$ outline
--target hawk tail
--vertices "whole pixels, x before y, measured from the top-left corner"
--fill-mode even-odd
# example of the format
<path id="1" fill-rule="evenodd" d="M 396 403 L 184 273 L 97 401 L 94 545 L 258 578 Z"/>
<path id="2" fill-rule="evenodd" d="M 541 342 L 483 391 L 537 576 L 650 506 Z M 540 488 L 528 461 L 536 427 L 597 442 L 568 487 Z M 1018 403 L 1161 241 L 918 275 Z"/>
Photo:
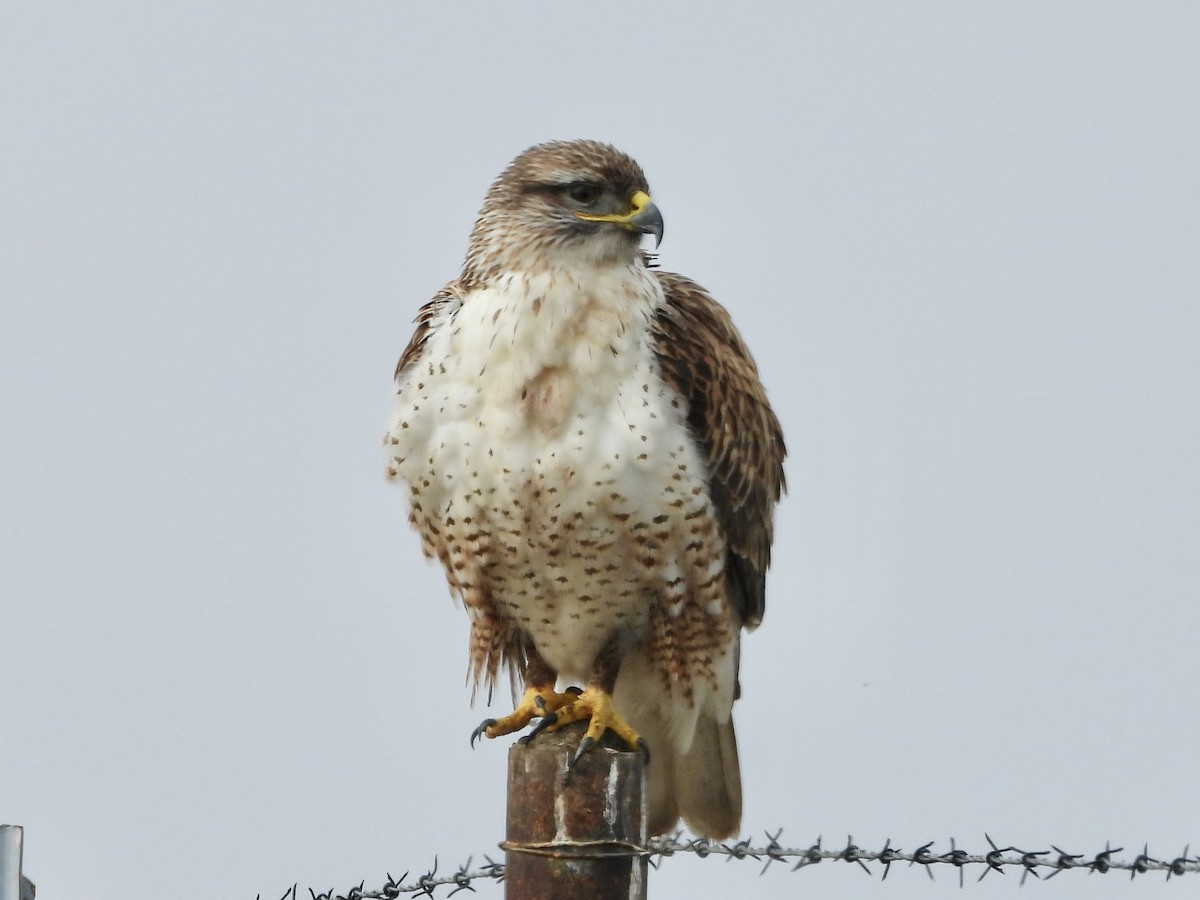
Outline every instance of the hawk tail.
<path id="1" fill-rule="evenodd" d="M 697 720 L 695 734 L 689 749 L 682 753 L 673 747 L 668 735 L 644 735 L 652 748 L 648 776 L 650 796 L 648 830 L 651 835 L 671 831 L 681 817 L 693 833 L 717 840 L 724 840 L 737 834 L 740 827 L 742 804 L 740 769 L 734 725 L 731 717 L 720 723 L 711 715 L 701 714 Z"/>
<path id="2" fill-rule="evenodd" d="M 740 769 L 734 725 L 731 717 L 722 722 L 702 713 L 697 722 L 692 745 L 686 753 L 677 756 L 674 768 L 674 788 L 680 816 L 694 833 L 721 840 L 735 836 L 740 828 L 742 805 Z"/>

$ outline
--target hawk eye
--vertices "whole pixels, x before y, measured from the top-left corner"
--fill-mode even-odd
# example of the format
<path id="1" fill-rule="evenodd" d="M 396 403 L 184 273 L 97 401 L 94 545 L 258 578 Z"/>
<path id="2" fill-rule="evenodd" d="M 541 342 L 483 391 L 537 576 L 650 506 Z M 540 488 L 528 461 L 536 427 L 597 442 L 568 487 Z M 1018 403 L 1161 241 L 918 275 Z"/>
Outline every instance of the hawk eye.
<path id="1" fill-rule="evenodd" d="M 584 182 L 577 182 L 567 186 L 566 191 L 569 197 L 577 203 L 584 205 L 588 205 L 596 201 L 599 197 L 601 193 L 600 187 L 592 183 Z"/>

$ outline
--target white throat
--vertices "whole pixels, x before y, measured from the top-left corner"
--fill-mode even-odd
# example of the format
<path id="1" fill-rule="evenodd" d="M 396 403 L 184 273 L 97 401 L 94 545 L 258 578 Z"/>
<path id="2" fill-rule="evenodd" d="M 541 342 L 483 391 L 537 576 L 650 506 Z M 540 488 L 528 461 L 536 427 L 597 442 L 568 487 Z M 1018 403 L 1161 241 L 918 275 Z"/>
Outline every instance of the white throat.
<path id="1" fill-rule="evenodd" d="M 650 320 L 663 295 L 657 280 L 639 263 L 588 271 L 584 279 L 567 270 L 506 274 L 466 299 L 455 320 L 451 358 L 461 360 L 474 384 L 481 387 L 485 409 L 521 409 L 525 427 L 545 433 L 558 432 L 577 411 L 605 405 L 621 383 L 632 375 L 628 361 L 643 358 Z"/>

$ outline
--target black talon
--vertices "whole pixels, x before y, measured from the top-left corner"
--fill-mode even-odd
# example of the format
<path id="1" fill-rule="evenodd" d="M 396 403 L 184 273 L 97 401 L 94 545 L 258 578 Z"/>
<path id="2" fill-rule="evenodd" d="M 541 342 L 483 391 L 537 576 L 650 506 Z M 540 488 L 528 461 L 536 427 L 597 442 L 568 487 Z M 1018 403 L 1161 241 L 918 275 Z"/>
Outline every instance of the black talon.
<path id="1" fill-rule="evenodd" d="M 568 769 L 573 771 L 575 767 L 579 762 L 595 745 L 595 739 L 586 734 L 582 739 L 569 765 Z"/>
<path id="2" fill-rule="evenodd" d="M 541 718 L 538 722 L 522 740 L 527 743 L 538 734 L 557 722 L 559 715 L 555 712 L 551 712 Z"/>
<path id="3" fill-rule="evenodd" d="M 648 764 L 650 760 L 650 749 L 648 744 L 644 738 L 638 737 L 635 749 L 638 750 L 641 755 L 644 764 Z"/>
<path id="4" fill-rule="evenodd" d="M 565 691 L 566 693 L 570 693 L 576 696 L 580 696 L 583 692 L 583 690 L 577 686 L 572 685 L 566 688 Z"/>
<path id="5" fill-rule="evenodd" d="M 473 750 L 476 743 L 489 727 L 496 724 L 496 720 L 490 718 L 485 720 L 471 733 L 470 740 L 470 744 Z"/>

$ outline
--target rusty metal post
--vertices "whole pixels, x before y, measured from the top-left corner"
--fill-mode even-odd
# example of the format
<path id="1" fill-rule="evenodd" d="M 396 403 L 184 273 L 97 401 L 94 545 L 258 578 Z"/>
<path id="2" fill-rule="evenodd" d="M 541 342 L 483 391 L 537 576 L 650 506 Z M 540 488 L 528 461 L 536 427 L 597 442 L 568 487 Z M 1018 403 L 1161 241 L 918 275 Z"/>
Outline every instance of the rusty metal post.
<path id="1" fill-rule="evenodd" d="M 647 858 L 636 849 L 646 845 L 647 796 L 644 760 L 609 734 L 570 771 L 567 766 L 583 734 L 584 723 L 578 723 L 551 734 L 543 733 L 528 744 L 514 744 L 509 753 L 505 872 L 506 898 L 514 900 L 646 900 Z"/>

